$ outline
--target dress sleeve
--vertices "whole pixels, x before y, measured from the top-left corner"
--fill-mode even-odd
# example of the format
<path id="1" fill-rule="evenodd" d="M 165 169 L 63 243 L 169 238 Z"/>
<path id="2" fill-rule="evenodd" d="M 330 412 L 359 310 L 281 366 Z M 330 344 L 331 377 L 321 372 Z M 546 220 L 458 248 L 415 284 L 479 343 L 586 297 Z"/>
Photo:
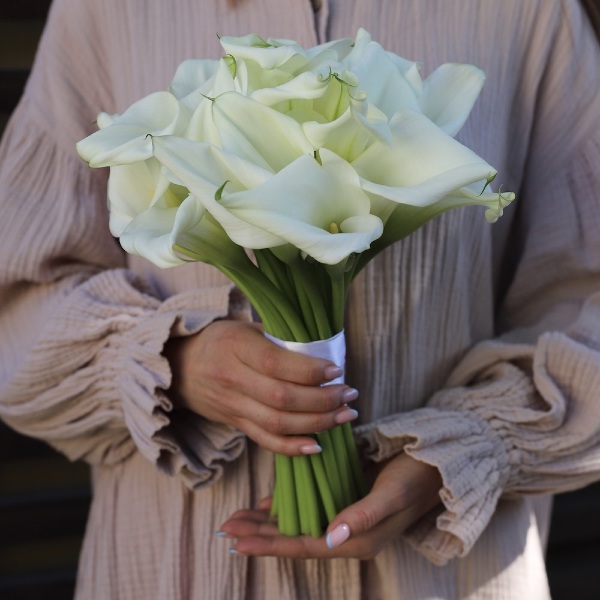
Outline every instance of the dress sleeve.
<path id="1" fill-rule="evenodd" d="M 72 459 L 83 459 L 93 464 L 114 464 L 139 451 L 162 470 L 182 476 L 191 488 L 210 482 L 220 475 L 225 464 L 237 458 L 245 448 L 245 438 L 240 432 L 174 408 L 165 393 L 172 379 L 168 361 L 160 354 L 169 336 L 193 334 L 215 319 L 232 314 L 232 286 L 226 284 L 165 298 L 148 282 L 128 271 L 123 251 L 109 233 L 105 189 L 105 173 L 89 169 L 75 153 L 75 142 L 91 132 L 96 106 L 111 106 L 110 78 L 103 68 L 100 18 L 90 12 L 97 3 L 74 0 L 55 0 L 26 91 L 8 126 L 0 150 L 0 304 L 0 417 L 20 432 L 46 441 Z"/>
<path id="2" fill-rule="evenodd" d="M 435 563 L 442 564 L 455 557 L 466 555 L 488 524 L 500 497 L 559 493 L 584 486 L 600 478 L 600 413 L 598 404 L 600 385 L 600 170 L 600 52 L 595 37 L 575 3 L 565 0 L 546 71 L 541 79 L 524 183 L 517 199 L 519 205 L 511 246 L 518 255 L 511 286 L 500 308 L 503 336 L 475 345 L 454 369 L 444 389 L 435 394 L 423 408 L 389 417 L 357 430 L 369 458 L 382 461 L 402 451 L 439 469 L 443 479 L 442 507 L 415 524 L 405 535 L 407 541 Z"/>

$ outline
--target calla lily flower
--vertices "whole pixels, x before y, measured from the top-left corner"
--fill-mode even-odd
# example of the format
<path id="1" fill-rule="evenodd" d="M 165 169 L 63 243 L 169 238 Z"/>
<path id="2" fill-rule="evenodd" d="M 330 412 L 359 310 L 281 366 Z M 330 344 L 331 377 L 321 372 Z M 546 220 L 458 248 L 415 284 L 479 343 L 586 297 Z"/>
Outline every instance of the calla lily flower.
<path id="1" fill-rule="evenodd" d="M 212 97 L 216 94 L 236 90 L 233 76 L 224 59 L 220 61 L 195 59 L 189 59 L 180 64 L 177 69 L 169 88 L 170 93 L 192 113 L 204 97 Z"/>
<path id="2" fill-rule="evenodd" d="M 422 93 L 419 97 L 420 110 L 433 122 L 447 134 L 454 137 L 463 126 L 471 111 L 480 93 L 486 76 L 482 70 L 472 65 L 448 63 L 439 67 L 424 81 Z"/>
<path id="3" fill-rule="evenodd" d="M 92 167 L 118 166 L 124 164 L 129 164 L 148 159 L 152 156 L 152 144 L 147 134 L 164 135 L 181 133 L 185 127 L 189 118 L 187 112 L 174 96 L 167 92 L 156 92 L 135 103 L 121 115 L 115 115 L 110 120 L 104 119 L 104 123 L 111 122 L 106 127 L 92 134 L 77 144 L 77 152 Z"/>
<path id="4" fill-rule="evenodd" d="M 110 231 L 114 236 L 119 237 L 134 218 L 153 205 L 162 205 L 166 207 L 178 207 L 188 194 L 187 190 L 170 182 L 164 174 L 162 166 L 156 159 L 151 158 L 142 162 L 118 166 L 111 168 L 108 184 L 109 218 Z"/>
<path id="5" fill-rule="evenodd" d="M 197 164 L 207 165 L 198 152 L 203 151 L 205 156 L 212 151 L 208 146 L 199 147 L 193 155 L 175 141 L 158 138 L 155 142 L 155 154 L 171 174 L 191 191 L 222 226 L 232 240 L 244 247 L 256 249 L 291 244 L 307 255 L 324 264 L 336 264 L 352 253 L 363 251 L 382 234 L 383 226 L 379 217 L 370 214 L 370 200 L 361 189 L 357 175 L 347 162 L 325 150 L 321 154 L 322 166 L 312 156 L 304 155 L 282 170 L 255 187 L 230 193 L 217 193 L 216 184 L 207 184 L 207 176 L 200 173 Z"/>
<path id="6" fill-rule="evenodd" d="M 237 93 L 225 93 L 214 100 L 212 113 L 215 126 L 220 136 L 221 148 L 228 150 L 256 164 L 277 172 L 303 154 L 312 154 L 315 150 L 304 135 L 301 125 L 291 118 Z"/>
<path id="7" fill-rule="evenodd" d="M 403 109 L 397 113 L 390 122 L 393 139 L 392 147 L 375 142 L 352 163 L 360 177 L 363 189 L 373 195 L 395 202 L 417 206 L 428 206 L 435 203 L 452 192 L 470 184 L 481 181 L 481 190 L 485 181 L 493 179 L 496 170 L 473 152 L 446 134 L 426 117 L 420 113 Z"/>
<path id="8" fill-rule="evenodd" d="M 302 63 L 306 63 L 307 60 L 304 49 L 298 45 L 295 41 L 283 39 L 270 39 L 265 40 L 259 36 L 254 34 L 250 34 L 242 37 L 220 36 L 220 43 L 227 54 L 247 60 L 255 61 L 262 69 L 268 70 L 276 68 L 280 68 L 293 58 L 300 58 Z"/>
<path id="9" fill-rule="evenodd" d="M 247 268 L 247 257 L 242 248 L 231 240 L 195 197 L 189 195 L 178 207 L 154 206 L 148 208 L 133 219 L 121 235 L 120 240 L 122 247 L 129 253 L 144 257 L 162 269 L 190 262 L 190 258 L 175 249 L 180 246 L 196 254 L 195 260 L 201 260 L 206 263 L 223 265 L 229 268 Z"/>

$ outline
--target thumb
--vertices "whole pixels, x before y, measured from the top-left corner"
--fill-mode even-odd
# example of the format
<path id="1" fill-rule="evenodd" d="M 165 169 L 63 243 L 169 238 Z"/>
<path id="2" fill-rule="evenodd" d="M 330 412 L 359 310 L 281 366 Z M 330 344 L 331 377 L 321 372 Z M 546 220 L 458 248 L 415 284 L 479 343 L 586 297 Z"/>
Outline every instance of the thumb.
<path id="1" fill-rule="evenodd" d="M 327 545 L 331 549 L 335 548 L 345 542 L 352 536 L 354 537 L 369 531 L 389 516 L 398 511 L 398 499 L 392 494 L 386 493 L 382 490 L 378 491 L 376 487 L 367 496 L 340 512 L 328 526 L 325 540 Z"/>
<path id="2" fill-rule="evenodd" d="M 369 494 L 359 501 L 340 512 L 333 520 L 327 529 L 326 542 L 330 549 L 337 547 L 348 539 L 370 531 L 390 516 L 394 515 L 393 524 L 395 528 L 405 528 L 440 502 L 439 491 L 443 486 L 441 476 L 437 468 L 416 460 L 403 453 L 390 460 L 380 471 Z"/>

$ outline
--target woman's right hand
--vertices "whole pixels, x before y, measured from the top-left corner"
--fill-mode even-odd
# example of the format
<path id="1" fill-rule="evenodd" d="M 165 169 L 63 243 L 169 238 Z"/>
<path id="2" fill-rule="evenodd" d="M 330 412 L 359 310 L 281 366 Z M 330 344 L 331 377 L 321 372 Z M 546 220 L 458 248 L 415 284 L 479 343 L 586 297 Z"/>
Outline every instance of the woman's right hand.
<path id="1" fill-rule="evenodd" d="M 277 346 L 264 336 L 260 325 L 240 321 L 220 320 L 212 323 L 197 334 L 188 337 L 172 338 L 166 344 L 164 353 L 171 365 L 173 376 L 169 394 L 176 406 L 186 408 L 208 419 L 226 424 L 239 429 L 260 446 L 273 452 L 290 456 L 318 452 L 316 441 L 305 433 L 323 431 L 356 418 L 357 412 L 344 405 L 357 398 L 358 392 L 344 384 L 322 385 L 340 376 L 343 370 L 328 360 L 305 356 Z"/>

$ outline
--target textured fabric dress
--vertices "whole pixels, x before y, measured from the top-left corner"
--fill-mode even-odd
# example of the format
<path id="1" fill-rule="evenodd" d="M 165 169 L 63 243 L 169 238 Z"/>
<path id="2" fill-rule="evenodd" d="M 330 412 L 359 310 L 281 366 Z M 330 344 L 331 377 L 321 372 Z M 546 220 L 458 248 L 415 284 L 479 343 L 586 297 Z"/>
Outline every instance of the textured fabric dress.
<path id="1" fill-rule="evenodd" d="M 15 429 L 48 442 L 71 458 L 92 464 L 94 497 L 80 563 L 77 598 L 81 600 L 179 600 L 438 599 L 541 600 L 549 597 L 543 557 L 551 495 L 600 479 L 600 54 L 592 30 L 575 0 L 324 0 L 318 12 L 305 0 L 55 0 L 27 90 L 6 131 L 0 155 L 0 416 Z M 216 33 L 291 38 L 306 46 L 341 37 L 352 37 L 361 26 L 386 48 L 420 63 L 424 77 L 442 62 L 473 62 L 488 74 L 483 93 L 458 138 L 498 169 L 498 181 L 519 198 L 496 225 L 488 225 L 478 207 L 449 212 L 377 257 L 354 283 L 347 313 L 348 382 L 360 390 L 358 438 L 364 455 L 379 461 L 403 451 L 440 469 L 443 479 L 442 504 L 370 561 L 250 559 L 229 554 L 227 542 L 213 536 L 228 515 L 270 493 L 273 477 L 273 457 L 246 440 L 240 432 L 173 408 L 165 392 L 172 376 L 161 351 L 169 336 L 191 334 L 218 317 L 247 318 L 247 306 L 230 300 L 231 285 L 220 273 L 200 264 L 161 271 L 141 259 L 126 256 L 108 232 L 105 187 L 107 172 L 90 170 L 76 155 L 75 142 L 94 131 L 97 112 L 121 112 L 141 96 L 167 87 L 178 63 L 187 58 L 216 58 L 221 55 Z"/>

